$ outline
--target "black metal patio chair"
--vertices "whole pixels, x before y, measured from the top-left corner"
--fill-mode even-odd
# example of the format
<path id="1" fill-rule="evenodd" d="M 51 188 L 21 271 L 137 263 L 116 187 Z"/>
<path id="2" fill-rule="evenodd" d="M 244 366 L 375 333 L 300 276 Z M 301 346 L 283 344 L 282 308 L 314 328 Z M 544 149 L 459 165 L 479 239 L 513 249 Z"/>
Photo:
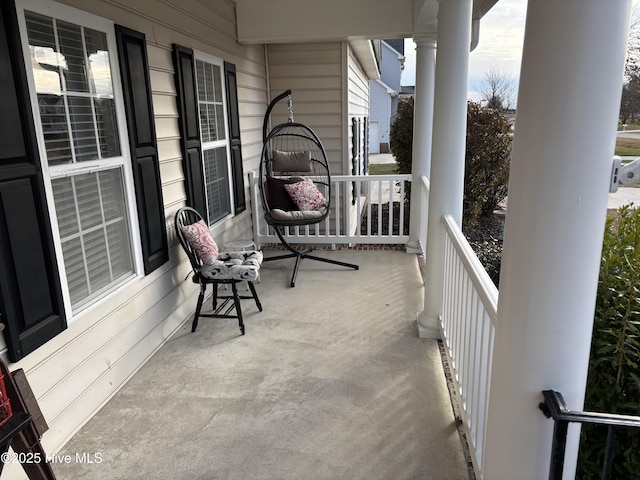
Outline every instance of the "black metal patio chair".
<path id="1" fill-rule="evenodd" d="M 260 266 L 262 262 L 262 253 L 258 251 L 234 252 L 219 252 L 206 224 L 200 214 L 191 207 L 183 207 L 175 214 L 175 231 L 181 245 L 189 258 L 193 270 L 192 281 L 200 285 L 200 291 L 192 325 L 192 333 L 196 330 L 199 317 L 222 318 L 237 318 L 241 334 L 245 335 L 245 327 L 242 314 L 240 300 L 253 298 L 259 311 L 263 310 L 254 286 L 253 281 L 259 278 Z M 207 285 L 212 285 L 213 289 L 212 303 L 213 313 L 201 313 L 202 306 Z M 243 296 L 238 293 L 237 284 L 246 280 L 252 296 Z M 220 284 L 231 286 L 232 295 L 218 295 L 218 288 Z M 223 301 L 218 305 L 218 299 Z M 235 316 L 231 313 L 235 309 Z"/>

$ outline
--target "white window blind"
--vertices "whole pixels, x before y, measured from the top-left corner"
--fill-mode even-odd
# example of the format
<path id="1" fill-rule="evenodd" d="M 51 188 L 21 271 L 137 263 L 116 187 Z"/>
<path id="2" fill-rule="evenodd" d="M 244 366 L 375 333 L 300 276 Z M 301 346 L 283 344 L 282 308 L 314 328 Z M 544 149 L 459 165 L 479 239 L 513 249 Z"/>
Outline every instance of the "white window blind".
<path id="1" fill-rule="evenodd" d="M 225 147 L 220 147 L 203 150 L 206 193 L 208 209 L 208 216 L 209 224 L 212 225 L 223 218 L 231 212 L 228 163 Z"/>
<path id="2" fill-rule="evenodd" d="M 230 173 L 228 153 L 228 143 L 226 130 L 225 97 L 221 65 L 210 61 L 196 60 L 195 65 L 203 156 L 205 193 L 207 202 L 208 222 L 211 226 L 230 215 L 232 211 Z"/>
<path id="3" fill-rule="evenodd" d="M 48 160 L 50 165 L 78 162 L 120 156 L 115 106 L 106 37 L 104 33 L 30 12 L 25 12 L 33 71 Z"/>
<path id="4" fill-rule="evenodd" d="M 72 304 L 76 307 L 82 305 L 104 292 L 110 285 L 131 275 L 133 268 L 132 258 L 129 246 L 128 224 L 124 200 L 123 177 L 120 168 L 105 171 L 53 179 L 52 184 L 69 288 Z"/>

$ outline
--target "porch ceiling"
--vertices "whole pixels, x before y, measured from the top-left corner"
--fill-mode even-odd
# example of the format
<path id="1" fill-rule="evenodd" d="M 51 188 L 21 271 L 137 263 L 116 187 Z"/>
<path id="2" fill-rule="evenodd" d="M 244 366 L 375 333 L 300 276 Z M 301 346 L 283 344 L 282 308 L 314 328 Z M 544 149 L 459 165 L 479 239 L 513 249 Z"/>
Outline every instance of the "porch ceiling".
<path id="1" fill-rule="evenodd" d="M 320 2 L 316 0 L 235 0 L 236 5 L 238 38 L 241 43 L 256 44 L 332 41 L 352 40 L 356 38 L 374 39 L 379 38 L 406 38 L 418 34 L 437 33 L 438 0 L 324 0 Z M 473 17 L 480 18 L 489 11 L 498 0 L 474 0 Z"/>

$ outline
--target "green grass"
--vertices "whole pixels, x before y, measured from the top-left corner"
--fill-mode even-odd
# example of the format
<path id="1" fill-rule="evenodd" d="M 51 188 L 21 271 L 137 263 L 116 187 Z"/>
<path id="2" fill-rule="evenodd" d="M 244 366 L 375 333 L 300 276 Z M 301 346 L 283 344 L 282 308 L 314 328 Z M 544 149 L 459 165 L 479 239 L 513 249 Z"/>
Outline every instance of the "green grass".
<path id="1" fill-rule="evenodd" d="M 614 155 L 625 156 L 640 156 L 640 140 L 636 139 L 618 138 Z M 397 164 L 393 163 L 394 164 L 369 164 L 369 175 L 388 175 L 397 173 Z M 640 129 L 640 124 L 637 128 Z"/>
<path id="2" fill-rule="evenodd" d="M 620 147 L 616 147 L 615 151 L 615 155 L 622 156 L 640 156 L 640 148 Z"/>
<path id="3" fill-rule="evenodd" d="M 369 175 L 388 175 L 397 173 L 397 164 L 393 163 L 394 164 L 369 164 Z"/>
<path id="4" fill-rule="evenodd" d="M 634 124 L 628 123 L 630 124 L 627 124 L 626 130 L 640 130 L 640 125 L 638 124 Z M 620 124 L 618 124 L 618 131 L 622 131 L 623 129 L 622 125 Z"/>
<path id="5" fill-rule="evenodd" d="M 615 155 L 626 156 L 640 156 L 640 139 L 628 138 L 618 138 L 616 144 Z"/>

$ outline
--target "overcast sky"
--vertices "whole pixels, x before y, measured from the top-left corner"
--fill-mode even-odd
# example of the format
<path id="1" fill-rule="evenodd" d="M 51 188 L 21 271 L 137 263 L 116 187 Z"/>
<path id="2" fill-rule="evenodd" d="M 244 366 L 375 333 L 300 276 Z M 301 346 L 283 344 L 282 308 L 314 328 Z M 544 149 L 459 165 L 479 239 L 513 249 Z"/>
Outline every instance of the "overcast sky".
<path id="1" fill-rule="evenodd" d="M 481 19 L 479 44 L 470 56 L 469 85 L 470 96 L 476 90 L 478 85 L 482 83 L 485 73 L 490 67 L 495 66 L 502 73 L 515 79 L 519 76 L 522 51 L 527 0 L 501 0 Z M 405 53 L 406 59 L 401 81 L 402 85 L 415 85 L 415 45 L 411 39 L 405 39 Z"/>
<path id="2" fill-rule="evenodd" d="M 497 68 L 499 72 L 512 78 L 516 84 L 520 73 L 520 67 L 524 34 L 527 0 L 499 0 L 495 6 L 482 18 L 480 25 L 480 38 L 478 46 L 470 55 L 469 86 L 469 96 L 473 98 L 474 94 L 482 83 L 489 68 L 493 66 Z M 415 45 L 412 39 L 405 39 L 405 55 L 406 59 L 401 81 L 401 85 L 415 85 Z M 634 0 L 633 18 L 638 18 L 640 14 L 640 0 Z"/>

